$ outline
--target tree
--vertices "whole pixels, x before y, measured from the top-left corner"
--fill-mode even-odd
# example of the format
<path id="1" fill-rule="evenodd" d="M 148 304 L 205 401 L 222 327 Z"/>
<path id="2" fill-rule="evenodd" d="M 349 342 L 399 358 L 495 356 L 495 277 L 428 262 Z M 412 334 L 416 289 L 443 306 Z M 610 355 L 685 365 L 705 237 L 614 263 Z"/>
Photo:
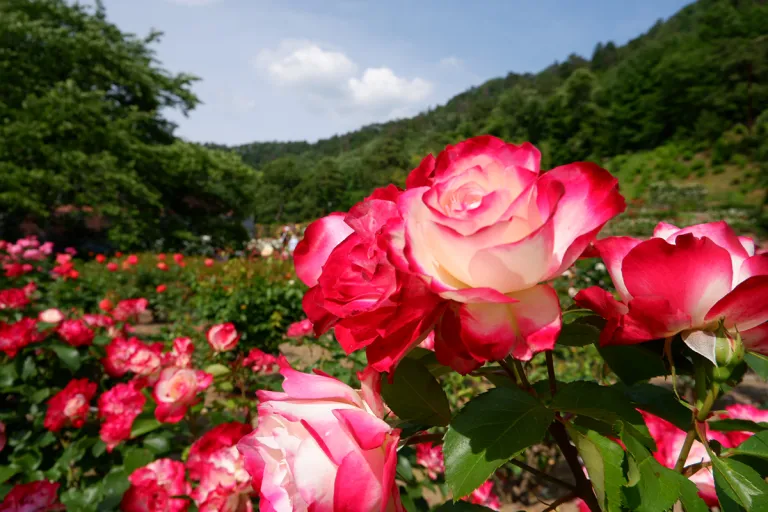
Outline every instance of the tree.
<path id="1" fill-rule="evenodd" d="M 102 5 L 93 10 L 61 0 L 6 0 L 0 4 L 0 99 L 0 209 L 7 212 L 0 227 L 5 236 L 14 236 L 23 220 L 36 224 L 42 233 L 72 243 L 72 216 L 98 228 L 96 233 L 80 229 L 83 239 L 104 237 L 114 244 L 142 247 L 162 238 L 170 247 L 185 237 L 208 233 L 215 224 L 233 224 L 227 231 L 240 237 L 239 222 L 250 204 L 243 191 L 256 174 L 237 157 L 179 141 L 173 133 L 176 126 L 162 116 L 161 110 L 175 107 L 186 113 L 199 103 L 190 88 L 196 79 L 188 74 L 172 74 L 157 66 L 151 46 L 161 35 L 155 32 L 143 40 L 124 33 L 108 21 Z"/>

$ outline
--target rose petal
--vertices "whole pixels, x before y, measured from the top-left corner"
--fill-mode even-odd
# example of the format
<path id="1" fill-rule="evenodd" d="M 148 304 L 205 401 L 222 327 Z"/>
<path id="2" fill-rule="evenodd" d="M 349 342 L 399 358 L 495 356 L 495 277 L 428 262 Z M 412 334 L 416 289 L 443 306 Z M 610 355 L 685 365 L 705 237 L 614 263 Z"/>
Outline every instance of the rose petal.
<path id="1" fill-rule="evenodd" d="M 744 331 L 740 333 L 744 344 L 747 349 L 764 355 L 768 355 L 768 321 L 756 327 Z"/>
<path id="2" fill-rule="evenodd" d="M 347 214 L 336 212 L 315 221 L 307 227 L 304 237 L 294 250 L 294 262 L 297 276 L 308 286 L 315 286 L 322 271 L 322 268 L 333 249 L 354 231 L 344 220 Z"/>
<path id="3" fill-rule="evenodd" d="M 624 259 L 630 251 L 642 242 L 643 240 L 627 237 L 609 237 L 597 241 L 594 245 L 596 249 L 603 261 L 616 289 L 623 301 L 628 301 L 632 298 L 626 287 L 622 270 L 622 264 Z"/>
<path id="4" fill-rule="evenodd" d="M 730 254 L 707 238 L 695 238 L 692 234 L 677 236 L 675 245 L 658 238 L 648 240 L 638 245 L 629 252 L 622 262 L 622 272 L 628 293 L 635 298 L 644 296 L 663 297 L 669 301 L 672 310 L 678 310 L 690 316 L 693 327 L 702 326 L 708 310 L 730 291 L 733 274 Z"/>
<path id="5" fill-rule="evenodd" d="M 760 275 L 746 279 L 713 306 L 706 315 L 706 321 L 709 322 L 725 318 L 725 327 L 735 327 L 741 331 L 746 331 L 768 321 L 768 279 L 768 275 Z"/>

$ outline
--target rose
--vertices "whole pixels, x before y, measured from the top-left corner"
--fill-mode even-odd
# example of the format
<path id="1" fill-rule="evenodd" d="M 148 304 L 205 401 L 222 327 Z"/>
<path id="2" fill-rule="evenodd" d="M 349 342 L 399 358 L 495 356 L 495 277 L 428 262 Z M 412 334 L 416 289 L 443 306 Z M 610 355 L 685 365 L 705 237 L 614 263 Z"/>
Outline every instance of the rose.
<path id="1" fill-rule="evenodd" d="M 295 322 L 289 325 L 286 333 L 286 337 L 291 338 L 300 338 L 308 336 L 312 334 L 313 330 L 313 324 L 309 319 L 305 319 L 298 322 Z"/>
<path id="2" fill-rule="evenodd" d="M 58 309 L 54 308 L 50 308 L 43 311 L 39 313 L 38 318 L 40 322 L 52 324 L 58 324 L 64 320 L 64 314 Z"/>
<path id="3" fill-rule="evenodd" d="M 184 463 L 166 458 L 157 460 L 145 466 L 134 471 L 129 477 L 131 485 L 122 497 L 121 508 L 124 512 L 153 512 L 157 511 L 178 512 L 185 512 L 189 506 L 189 501 L 183 498 L 177 498 L 173 496 L 181 496 L 190 494 L 190 485 L 186 482 Z"/>
<path id="4" fill-rule="evenodd" d="M 1 420 L 0 423 L 0 453 L 5 447 L 7 442 L 6 427 L 5 422 L 4 424 Z"/>
<path id="5" fill-rule="evenodd" d="M 97 314 L 83 314 L 82 319 L 88 326 L 93 327 L 99 327 L 106 328 L 114 326 L 114 320 L 110 317 L 105 315 Z"/>
<path id="6" fill-rule="evenodd" d="M 0 512 L 47 512 L 52 511 L 65 510 L 65 508 L 58 500 L 58 489 L 60 484 L 44 480 L 21 484 L 17 484 L 8 492 L 0 505 Z"/>
<path id="7" fill-rule="evenodd" d="M 251 432 L 252 428 L 248 425 L 238 422 L 231 422 L 218 425 L 206 433 L 192 444 L 190 448 L 186 464 L 189 474 L 191 480 L 200 480 L 205 474 L 212 455 L 223 448 L 227 448 L 235 446 L 240 439 Z"/>
<path id="8" fill-rule="evenodd" d="M 253 348 L 242 362 L 242 367 L 250 367 L 253 372 L 269 374 L 273 372 L 275 366 L 282 368 L 290 368 L 290 364 L 287 360 L 284 355 L 275 356 L 264 352 L 257 348 Z"/>
<path id="9" fill-rule="evenodd" d="M 112 315 L 115 320 L 123 322 L 138 318 L 140 314 L 147 310 L 149 303 L 146 298 L 139 298 L 137 299 L 131 299 L 121 300 L 117 305 L 112 312 Z"/>
<path id="10" fill-rule="evenodd" d="M 233 323 L 225 323 L 212 326 L 207 333 L 207 340 L 212 349 L 216 352 L 222 352 L 234 349 L 238 342 L 240 337 Z"/>
<path id="11" fill-rule="evenodd" d="M 103 264 L 106 260 L 106 256 L 102 254 L 97 254 L 95 257 L 96 262 L 100 264 Z"/>
<path id="12" fill-rule="evenodd" d="M 625 209 L 624 199 L 618 192 L 618 181 L 606 171 L 591 163 L 569 164 L 539 175 L 540 152 L 528 143 L 518 146 L 484 135 L 448 147 L 435 158 L 429 156 L 412 172 L 407 181 L 409 189 L 398 198 L 398 207 L 405 221 L 403 241 L 393 238 L 395 247 L 404 244 L 405 261 L 397 260 L 401 267 L 421 276 L 433 292 L 453 302 L 437 327 L 435 347 L 438 359 L 463 373 L 485 361 L 502 359 L 510 354 L 517 359 L 528 360 L 537 352 L 552 349 L 560 330 L 560 307 L 556 293 L 550 286 L 542 283 L 558 276 L 577 259 L 607 221 Z"/>
<path id="13" fill-rule="evenodd" d="M 99 309 L 103 311 L 108 313 L 112 311 L 114 308 L 113 304 L 109 299 L 105 298 L 99 302 Z"/>
<path id="14" fill-rule="evenodd" d="M 725 413 L 721 413 L 716 416 L 722 419 L 737 419 L 748 420 L 754 422 L 764 422 L 768 423 L 768 410 L 762 410 L 747 404 L 734 404 L 725 407 Z M 734 447 L 739 445 L 755 434 L 747 431 L 729 431 L 724 433 Z"/>
<path id="15" fill-rule="evenodd" d="M 167 271 L 169 269 L 168 264 L 163 261 L 159 261 L 156 266 L 159 270 L 163 271 Z"/>
<path id="16" fill-rule="evenodd" d="M 500 499 L 493 489 L 493 480 L 488 480 L 470 494 L 462 499 L 471 503 L 481 505 L 496 511 L 501 510 L 501 504 Z"/>
<path id="17" fill-rule="evenodd" d="M 213 376 L 205 372 L 198 370 L 183 368 L 170 367 L 162 370 L 153 390 L 153 397 L 157 405 L 155 412 L 156 419 L 163 423 L 176 423 L 182 420 L 188 408 L 199 401 L 197 396 L 199 392 L 204 390 L 213 382 Z"/>
<path id="18" fill-rule="evenodd" d="M 54 433 L 66 426 L 72 426 L 80 429 L 86 421 L 89 409 L 89 403 L 97 391 L 97 384 L 85 379 L 72 379 L 67 386 L 49 400 L 43 426 Z"/>
<path id="19" fill-rule="evenodd" d="M 204 265 L 207 267 L 212 267 L 214 264 L 215 263 L 213 259 L 209 258 L 206 258 L 204 261 Z"/>
<path id="20" fill-rule="evenodd" d="M 36 319 L 25 317 L 12 324 L 6 324 L 0 320 L 0 350 L 4 352 L 11 358 L 15 357 L 19 350 L 30 344 L 41 340 L 44 334 L 38 332 Z"/>
<path id="21" fill-rule="evenodd" d="M 126 258 L 126 262 L 130 265 L 137 265 L 139 261 L 138 256 L 134 254 L 131 254 Z"/>
<path id="22" fill-rule="evenodd" d="M 236 444 L 245 461 L 245 467 L 252 477 L 254 490 L 258 491 L 262 510 L 286 511 L 303 510 L 402 510 L 395 481 L 396 451 L 400 432 L 383 421 L 385 410 L 379 394 L 380 378 L 378 373 L 369 368 L 361 375 L 362 389 L 358 391 L 329 376 L 304 374 L 291 369 L 282 369 L 284 392 L 257 391 L 259 423 L 256 430 Z"/>
<path id="23" fill-rule="evenodd" d="M 200 483 L 191 494 L 200 510 L 242 512 L 251 510 L 249 495 L 252 491 L 250 474 L 245 470 L 243 458 L 235 446 L 221 448 L 208 456 Z"/>
<path id="24" fill-rule="evenodd" d="M 23 309 L 30 303 L 27 292 L 22 288 L 18 288 L 16 289 L 10 289 L 0 290 L 0 310 L 7 309 Z"/>
<path id="25" fill-rule="evenodd" d="M 156 293 L 160 294 L 164 293 L 167 289 L 167 287 L 165 284 L 161 284 L 156 287 Z"/>
<path id="26" fill-rule="evenodd" d="M 141 413 L 147 398 L 140 391 L 146 385 L 143 379 L 135 379 L 128 383 L 119 383 L 101 395 L 98 400 L 98 415 L 102 420 L 100 431 L 100 438 L 106 444 L 106 448 L 109 453 L 122 441 L 130 438 L 131 430 L 134 420 Z"/>
<path id="27" fill-rule="evenodd" d="M 160 368 L 162 364 L 162 352 L 163 346 L 160 342 L 149 345 L 136 338 L 127 339 L 119 337 L 113 339 L 106 347 L 106 357 L 101 361 L 108 374 L 113 377 L 120 377 L 129 372 L 144 376 L 153 376 Z"/>
<path id="28" fill-rule="evenodd" d="M 68 344 L 74 347 L 84 346 L 92 344 L 94 337 L 94 333 L 86 324 L 83 320 L 63 320 L 57 328 L 57 332 L 60 338 Z"/>
<path id="29" fill-rule="evenodd" d="M 417 463 L 426 468 L 428 477 L 433 480 L 437 480 L 438 476 L 444 473 L 445 471 L 444 457 L 441 445 L 434 445 L 430 441 L 426 443 L 421 443 L 416 445 L 416 459 Z"/>
<path id="30" fill-rule="evenodd" d="M 164 354 L 163 355 L 163 364 L 167 366 L 173 366 L 179 368 L 187 368 L 191 366 L 192 362 L 192 355 L 194 351 L 194 344 L 190 338 L 186 337 L 179 337 L 179 338 L 174 339 L 172 351 Z"/>
<path id="31" fill-rule="evenodd" d="M 184 259 L 184 255 L 180 253 L 176 253 L 173 255 L 173 259 L 177 264 L 181 264 L 182 263 Z"/>
<path id="32" fill-rule="evenodd" d="M 117 263 L 113 262 L 108 262 L 110 263 L 107 263 L 106 267 L 109 272 L 115 272 L 118 270 L 118 266 Z"/>
<path id="33" fill-rule="evenodd" d="M 764 306 L 768 298 L 768 255 L 754 255 L 754 242 L 750 239 L 737 236 L 725 222 L 696 225 L 683 229 L 661 222 L 656 228 L 653 238 L 645 241 L 627 237 L 609 237 L 595 243 L 595 248 L 604 262 L 620 297 L 620 302 L 606 291 L 594 286 L 582 291 L 574 298 L 579 305 L 591 309 L 607 319 L 607 324 L 601 335 L 601 345 L 630 344 L 673 336 L 679 333 L 690 347 L 714 362 L 715 333 L 721 323 L 731 333 L 739 332 L 747 348 L 768 354 L 768 309 Z"/>
<path id="34" fill-rule="evenodd" d="M 390 371 L 407 352 L 427 335 L 440 315 L 444 301 L 429 291 L 425 283 L 418 277 L 397 269 L 392 259 L 402 259 L 402 251 L 396 248 L 388 248 L 388 240 L 402 229 L 402 219 L 395 203 L 402 192 L 392 185 L 376 191 L 362 202 L 354 206 L 348 214 L 335 213 L 314 222 L 308 226 L 304 237 L 293 252 L 297 276 L 310 287 L 303 300 L 304 310 L 318 335 L 333 327 L 337 339 L 347 354 L 365 347 L 370 366 L 380 371 Z"/>

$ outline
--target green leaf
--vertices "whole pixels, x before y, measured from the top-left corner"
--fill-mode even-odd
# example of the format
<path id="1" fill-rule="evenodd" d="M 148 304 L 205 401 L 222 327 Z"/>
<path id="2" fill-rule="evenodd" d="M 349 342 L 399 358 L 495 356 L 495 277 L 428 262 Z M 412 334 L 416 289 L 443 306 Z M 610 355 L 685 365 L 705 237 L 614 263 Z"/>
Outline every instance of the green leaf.
<path id="1" fill-rule="evenodd" d="M 103 512 L 117 510 L 123 495 L 130 485 L 128 478 L 128 474 L 124 468 L 115 468 L 102 480 L 101 484 L 103 499 L 97 510 Z"/>
<path id="2" fill-rule="evenodd" d="M 6 388 L 11 387 L 18 376 L 16 365 L 14 361 L 10 361 L 5 364 L 0 365 L 0 388 Z"/>
<path id="3" fill-rule="evenodd" d="M 624 422 L 626 428 L 643 442 L 649 449 L 655 449 L 655 444 L 649 432 L 641 415 L 625 397 L 619 388 L 603 386 L 593 382 L 578 381 L 567 384 L 559 389 L 549 406 L 556 410 L 586 416 L 606 422 L 612 425 L 620 421 Z"/>
<path id="4" fill-rule="evenodd" d="M 450 373 L 452 369 L 443 365 L 438 362 L 434 351 L 428 350 L 421 347 L 416 347 L 408 353 L 406 357 L 420 361 L 430 372 L 433 376 L 438 377 Z"/>
<path id="5" fill-rule="evenodd" d="M 621 512 L 622 494 L 621 489 L 626 483 L 622 466 L 624 459 L 624 451 L 621 446 L 614 441 L 606 438 L 596 432 L 575 426 L 568 425 L 567 429 L 586 467 L 600 505 L 603 511 Z"/>
<path id="6" fill-rule="evenodd" d="M 629 478 L 628 487 L 624 488 L 625 503 L 628 509 L 634 512 L 660 512 L 670 509 L 680 497 L 680 485 L 677 473 L 661 465 L 641 443 L 633 436 L 622 433 L 621 439 L 625 444 L 629 457 Z"/>
<path id="7" fill-rule="evenodd" d="M 707 422 L 708 426 L 711 430 L 721 431 L 735 431 L 760 432 L 768 431 L 768 423 L 764 422 L 757 423 L 749 420 L 739 419 L 724 419 Z"/>
<path id="8" fill-rule="evenodd" d="M 768 460 L 768 431 L 764 431 L 750 437 L 735 448 L 727 451 L 729 454 L 733 453 L 757 457 Z"/>
<path id="9" fill-rule="evenodd" d="M 577 308 L 573 309 L 569 309 L 562 312 L 562 320 L 563 324 L 570 324 L 582 318 L 593 316 L 597 316 L 592 310 L 586 309 Z"/>
<path id="10" fill-rule="evenodd" d="M 636 345 L 614 345 L 597 348 L 600 354 L 611 369 L 625 384 L 630 385 L 658 376 L 666 375 L 668 372 L 660 354 L 643 347 L 641 343 Z"/>
<path id="11" fill-rule="evenodd" d="M 100 457 L 102 455 L 106 452 L 106 445 L 102 440 L 98 440 L 93 446 L 91 450 L 91 454 L 96 458 Z"/>
<path id="12" fill-rule="evenodd" d="M 381 393 L 386 403 L 397 416 L 404 420 L 431 426 L 443 426 L 449 424 L 451 415 L 450 406 L 446 395 L 441 385 L 429 371 L 424 364 L 417 360 L 405 358 L 398 365 L 394 374 L 393 381 L 390 385 L 387 375 L 382 375 L 382 386 Z"/>
<path id="13" fill-rule="evenodd" d="M 138 417 L 134 422 L 132 427 L 131 434 L 130 438 L 133 439 L 157 429 L 163 425 L 154 418 L 144 418 Z"/>
<path id="14" fill-rule="evenodd" d="M 36 390 L 29 398 L 30 402 L 34 404 L 38 404 L 42 402 L 49 397 L 51 392 L 50 388 L 42 388 Z"/>
<path id="15" fill-rule="evenodd" d="M 52 344 L 50 347 L 53 351 L 67 368 L 74 373 L 80 368 L 81 361 L 81 357 L 77 349 L 68 345 L 58 344 Z"/>
<path id="16" fill-rule="evenodd" d="M 89 512 L 95 510 L 100 499 L 101 491 L 100 487 L 96 485 L 84 489 L 70 488 L 61 493 L 60 500 L 66 507 L 66 511 L 77 512 Z"/>
<path id="17" fill-rule="evenodd" d="M 132 447 L 126 450 L 123 457 L 123 465 L 125 469 L 129 474 L 139 468 L 148 464 L 154 460 L 154 456 L 151 451 L 145 448 Z"/>
<path id="18" fill-rule="evenodd" d="M 490 512 L 493 510 L 486 507 L 464 501 L 448 501 L 435 509 L 435 512 Z"/>
<path id="19" fill-rule="evenodd" d="M 714 471 L 715 481 L 718 488 L 718 497 L 722 496 L 720 490 L 731 500 L 742 507 L 748 512 L 768 511 L 768 485 L 762 477 L 754 470 L 742 462 L 727 458 L 720 458 L 710 451 Z"/>
<path id="20" fill-rule="evenodd" d="M 688 430 L 692 421 L 692 412 L 679 401 L 672 390 L 661 386 L 657 386 L 649 383 L 640 383 L 624 388 L 624 393 L 632 403 L 636 407 L 660 417 L 670 422 L 682 430 Z"/>
<path id="21" fill-rule="evenodd" d="M 446 468 L 446 480 L 455 498 L 466 496 L 486 481 L 499 466 L 524 449 L 541 441 L 554 417 L 554 413 L 535 398 L 516 388 L 495 388 L 469 401 L 453 420 L 446 434 L 443 448 Z"/>
<path id="22" fill-rule="evenodd" d="M 19 468 L 13 465 L 8 465 L 6 466 L 0 466 L 0 484 L 4 483 L 21 470 Z"/>
<path id="23" fill-rule="evenodd" d="M 396 469 L 396 475 L 404 481 L 413 481 L 413 472 L 411 464 L 408 458 L 399 454 Z"/>
<path id="24" fill-rule="evenodd" d="M 744 359 L 749 367 L 756 373 L 765 380 L 768 380 L 768 356 L 767 356 L 753 352 L 747 352 Z"/>
<path id="25" fill-rule="evenodd" d="M 169 439 L 165 436 L 161 434 L 156 435 L 148 436 L 143 440 L 143 445 L 150 450 L 156 455 L 160 455 L 166 453 L 171 450 L 171 445 Z"/>
<path id="26" fill-rule="evenodd" d="M 557 344 L 564 346 L 579 347 L 593 344 L 599 341 L 600 334 L 600 330 L 591 325 L 579 323 L 568 323 L 562 325 L 561 332 L 557 340 Z"/>
<path id="27" fill-rule="evenodd" d="M 680 501 L 685 512 L 709 512 L 710 508 L 698 494 L 698 487 L 690 480 L 682 475 L 673 472 L 673 473 L 678 481 Z"/>
<path id="28" fill-rule="evenodd" d="M 216 377 L 222 376 L 230 373 L 231 372 L 230 368 L 224 365 L 219 363 L 215 363 L 208 366 L 204 369 L 205 372 L 210 374 Z"/>

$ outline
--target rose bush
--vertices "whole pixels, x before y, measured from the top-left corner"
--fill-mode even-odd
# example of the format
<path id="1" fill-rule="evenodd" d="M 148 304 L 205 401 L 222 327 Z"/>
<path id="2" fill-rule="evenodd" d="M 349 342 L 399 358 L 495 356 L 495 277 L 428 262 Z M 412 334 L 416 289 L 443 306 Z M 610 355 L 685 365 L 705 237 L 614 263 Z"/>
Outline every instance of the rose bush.
<path id="1" fill-rule="evenodd" d="M 737 236 L 724 222 L 680 228 L 662 223 L 648 240 L 614 237 L 597 240 L 598 230 L 625 207 L 613 176 L 591 163 L 575 163 L 541 173 L 538 150 L 529 144 L 513 145 L 492 137 L 478 137 L 449 147 L 411 171 L 404 191 L 392 185 L 378 189 L 347 213 L 334 213 L 311 224 L 295 252 L 296 275 L 308 286 L 302 302 L 306 320 L 297 311 L 302 288 L 291 284 L 257 293 L 247 286 L 271 281 L 237 260 L 215 265 L 176 253 L 172 258 L 117 254 L 83 265 L 71 251 L 60 252 L 31 238 L 0 245 L 4 273 L 0 287 L 0 397 L 6 406 L 0 412 L 0 510 L 114 510 L 306 511 L 487 510 L 513 498 L 527 504 L 537 492 L 552 510 L 567 501 L 592 512 L 654 511 L 767 510 L 768 412 L 748 404 L 725 405 L 721 396 L 752 372 L 765 378 L 766 261 L 751 239 Z M 265 350 L 287 339 L 292 345 L 319 344 L 319 363 L 332 373 L 299 371 L 302 363 Z M 598 353 L 602 362 L 574 376 L 564 372 L 560 355 Z M 586 263 L 599 286 L 580 291 L 574 277 Z M 164 331 L 138 324 L 155 314 L 178 320 Z M 289 282 L 281 263 L 263 263 Z M 260 332 L 271 339 L 261 348 L 253 347 Z M 550 471 L 553 466 L 569 468 L 569 478 Z M 651 379 L 670 376 L 667 386 Z M 140 280 L 149 298 L 137 292 Z"/>

